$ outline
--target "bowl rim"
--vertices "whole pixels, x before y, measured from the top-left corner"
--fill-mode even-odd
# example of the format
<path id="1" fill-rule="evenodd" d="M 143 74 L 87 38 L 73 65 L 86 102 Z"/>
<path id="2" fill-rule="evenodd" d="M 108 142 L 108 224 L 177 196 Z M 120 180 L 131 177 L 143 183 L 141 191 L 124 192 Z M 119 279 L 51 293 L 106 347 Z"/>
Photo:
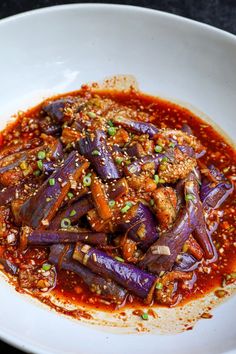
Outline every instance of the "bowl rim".
<path id="1" fill-rule="evenodd" d="M 0 20 L 0 30 L 2 26 L 10 24 L 12 22 L 24 20 L 31 16 L 34 16 L 48 14 L 55 12 L 61 12 L 73 9 L 82 10 L 97 11 L 115 9 L 122 11 L 137 12 L 169 19 L 192 26 L 198 29 L 203 29 L 211 32 L 218 36 L 222 41 L 228 40 L 231 44 L 236 46 L 236 35 L 208 24 L 164 11 L 133 5 L 116 4 L 98 3 L 73 3 L 69 4 L 66 4 L 44 7 L 27 11 L 1 19 Z M 9 331 L 0 328 L 0 338 L 2 341 L 27 353 L 44 354 L 49 354 L 49 349 L 39 345 L 36 348 L 29 338 L 20 336 L 15 338 Z M 223 353 L 236 354 L 236 350 L 231 350 Z"/>

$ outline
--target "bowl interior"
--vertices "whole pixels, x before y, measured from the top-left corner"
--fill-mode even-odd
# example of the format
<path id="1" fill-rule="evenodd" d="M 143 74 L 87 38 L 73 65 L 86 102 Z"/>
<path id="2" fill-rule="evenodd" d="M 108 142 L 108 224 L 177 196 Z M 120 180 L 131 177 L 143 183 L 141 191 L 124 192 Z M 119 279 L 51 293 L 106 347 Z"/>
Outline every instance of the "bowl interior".
<path id="1" fill-rule="evenodd" d="M 76 5 L 48 8 L 0 21 L 0 41 L 2 49 L 0 59 L 0 75 L 1 79 L 0 94 L 0 128 L 4 127 L 11 114 L 31 106 L 50 95 L 78 89 L 82 83 L 101 80 L 110 76 L 122 74 L 133 75 L 137 80 L 141 90 L 149 93 L 187 102 L 209 115 L 233 139 L 236 131 L 235 120 L 236 102 L 235 98 L 236 84 L 235 60 L 236 54 L 236 40 L 234 36 L 210 27 L 160 12 L 132 7 L 104 5 Z M 201 353 L 221 353 L 236 349 L 236 328 L 234 324 L 234 313 L 236 298 L 232 299 L 214 311 L 214 319 L 199 322 L 195 329 L 175 336 L 131 335 L 119 335 L 82 325 L 57 314 L 17 293 L 1 279 L 0 284 L 0 333 L 3 338 L 21 347 L 37 353 L 104 354 L 109 353 L 126 352 L 140 354 L 146 351 L 151 354 L 158 350 L 162 353 Z"/>

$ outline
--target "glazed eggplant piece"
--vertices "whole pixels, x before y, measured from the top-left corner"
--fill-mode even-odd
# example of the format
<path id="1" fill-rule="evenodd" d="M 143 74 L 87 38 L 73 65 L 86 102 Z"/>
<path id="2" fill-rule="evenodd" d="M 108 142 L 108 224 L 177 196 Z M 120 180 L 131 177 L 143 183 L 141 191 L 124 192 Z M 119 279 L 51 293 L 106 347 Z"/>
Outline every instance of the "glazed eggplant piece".
<path id="1" fill-rule="evenodd" d="M 137 204 L 131 207 L 124 217 L 122 222 L 118 225 L 118 229 L 123 232 L 129 237 L 138 243 L 139 247 L 143 250 L 147 250 L 147 248 L 157 240 L 159 236 L 157 229 L 157 224 L 154 216 L 149 207 L 140 202 Z"/>
<path id="2" fill-rule="evenodd" d="M 32 245 L 45 246 L 61 243 L 75 243 L 81 241 L 93 245 L 103 246 L 107 244 L 107 235 L 104 233 L 99 233 L 87 231 L 72 231 L 63 229 L 61 230 L 34 230 L 26 226 L 27 227 L 22 227 L 22 231 L 20 237 L 21 249 L 25 248 Z"/>
<path id="3" fill-rule="evenodd" d="M 73 254 L 73 258 L 78 261 L 82 264 L 87 267 L 92 271 L 107 279 L 111 279 L 116 282 L 129 291 L 134 294 L 144 299 L 147 303 L 151 302 L 156 282 L 156 278 L 155 276 L 140 269 L 132 265 L 121 262 L 109 256 L 104 252 L 88 245 L 87 244 L 77 243 Z"/>
<path id="4" fill-rule="evenodd" d="M 134 132 L 134 133 L 145 134 L 149 135 L 151 138 L 160 131 L 159 130 L 154 124 L 139 121 L 133 120 L 119 116 L 120 117 L 116 117 L 112 120 L 115 125 L 119 125 L 125 128 L 126 130 Z"/>
<path id="5" fill-rule="evenodd" d="M 89 210 L 93 209 L 93 204 L 90 198 L 85 197 L 78 200 L 68 206 L 62 211 L 57 213 L 56 215 L 50 223 L 48 229 L 55 230 L 57 230 L 61 228 L 62 219 L 69 218 L 70 221 L 72 225 L 78 222 L 81 217 L 85 215 L 86 215 Z"/>
<path id="6" fill-rule="evenodd" d="M 145 152 L 141 144 L 137 142 L 138 143 L 132 144 L 134 145 L 128 146 L 125 150 L 125 152 L 131 157 L 135 157 L 140 158 L 144 156 L 145 154 Z"/>
<path id="7" fill-rule="evenodd" d="M 104 180 L 111 180 L 116 179 L 121 177 L 121 174 L 117 168 L 110 151 L 106 143 L 106 135 L 103 131 L 97 130 L 95 133 L 95 137 L 93 138 L 89 136 L 85 138 L 80 139 L 77 146 L 79 151 L 81 155 L 85 156 L 90 162 L 92 166 L 100 177 Z"/>
<path id="8" fill-rule="evenodd" d="M 127 296 L 127 291 L 111 280 L 106 280 L 98 275 L 92 272 L 87 268 L 78 262 L 73 260 L 72 257 L 74 249 L 74 246 L 70 245 L 64 246 L 66 245 L 59 244 L 57 245 L 53 245 L 50 249 L 49 262 L 55 265 L 60 269 L 71 271 L 77 274 L 84 282 L 89 288 L 91 292 L 101 296 L 116 303 L 121 304 L 124 302 Z"/>
<path id="9" fill-rule="evenodd" d="M 138 175 L 142 170 L 142 166 L 146 165 L 146 164 L 150 165 L 150 168 L 152 166 L 151 170 L 152 169 L 156 171 L 161 161 L 165 155 L 163 154 L 160 154 L 156 155 L 148 155 L 136 160 L 127 166 L 125 170 L 127 175 L 134 175 L 132 174 Z"/>
<path id="10" fill-rule="evenodd" d="M 215 209 L 219 208 L 222 204 L 229 196 L 233 191 L 234 189 L 233 184 L 226 179 L 223 173 L 220 172 L 214 165 L 210 165 L 208 168 L 210 173 L 215 181 L 215 183 L 213 182 L 207 178 L 203 179 L 200 191 L 200 195 L 204 208 L 211 208 Z"/>
<path id="11" fill-rule="evenodd" d="M 109 199 L 114 200 L 115 200 L 125 195 L 128 195 L 129 189 L 129 187 L 126 179 L 124 178 L 122 178 L 117 181 L 113 182 L 109 185 L 108 192 Z"/>
<path id="12" fill-rule="evenodd" d="M 188 253 L 181 253 L 178 257 L 174 266 L 173 269 L 177 271 L 186 272 L 190 272 L 198 268 L 199 262 L 194 256 Z"/>
<path id="13" fill-rule="evenodd" d="M 89 163 L 83 159 L 74 151 L 72 151 L 62 165 L 41 185 L 36 194 L 29 198 L 22 206 L 20 210 L 20 214 L 23 224 L 36 228 L 40 226 L 43 227 L 48 226 L 50 221 L 52 220 L 67 194 L 70 188 L 70 178 L 73 178 L 75 181 L 79 179 L 84 171 L 89 167 Z M 53 180 L 53 183 L 49 182 Z"/>
<path id="14" fill-rule="evenodd" d="M 16 199 L 17 194 L 18 194 L 22 191 L 23 187 L 24 186 L 20 184 L 18 185 L 12 185 L 8 187 L 3 188 L 0 192 L 0 206 L 3 206 L 9 203 L 15 199 Z"/>
<path id="15" fill-rule="evenodd" d="M 64 116 L 64 110 L 67 105 L 69 106 L 69 105 L 73 104 L 73 100 L 69 98 L 64 98 L 49 102 L 45 103 L 42 108 L 45 113 L 55 122 L 60 124 L 63 122 Z"/>
<path id="16" fill-rule="evenodd" d="M 16 275 L 18 271 L 18 266 L 14 264 L 14 263 L 9 260 L 2 257 L 0 257 L 0 263 L 4 268 L 4 270 L 8 273 L 12 275 Z"/>
<path id="17" fill-rule="evenodd" d="M 170 271 L 172 268 L 178 255 L 181 251 L 184 244 L 197 225 L 197 216 L 196 212 L 199 207 L 199 200 L 198 196 L 199 188 L 197 180 L 191 172 L 184 185 L 186 205 L 181 210 L 175 222 L 171 228 L 161 234 L 159 239 L 150 247 L 139 264 L 141 268 L 145 268 L 154 273 L 158 274 L 162 271 Z"/>

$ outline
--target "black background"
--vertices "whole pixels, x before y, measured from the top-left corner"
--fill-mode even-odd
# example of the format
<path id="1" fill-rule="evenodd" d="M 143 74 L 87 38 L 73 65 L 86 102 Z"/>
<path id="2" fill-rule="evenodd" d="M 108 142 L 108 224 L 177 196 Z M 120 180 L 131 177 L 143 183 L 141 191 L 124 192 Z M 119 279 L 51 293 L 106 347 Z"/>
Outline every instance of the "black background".
<path id="1" fill-rule="evenodd" d="M 151 8 L 176 14 L 212 25 L 230 32 L 236 34 L 236 0 L 157 0 L 150 1 L 146 0 L 136 1 L 107 1 L 103 0 L 99 1 L 94 0 L 92 1 L 84 1 L 86 0 L 80 2 L 95 3 L 101 2 L 104 3 L 108 3 L 134 5 Z M 53 0 L 10 0 L 6 1 L 0 0 L 0 18 L 2 18 L 22 12 L 48 6 L 70 3 L 77 3 L 81 1 L 65 1 L 61 0 L 57 1 Z M 22 354 L 20 350 L 15 349 L 0 341 L 0 354 Z"/>

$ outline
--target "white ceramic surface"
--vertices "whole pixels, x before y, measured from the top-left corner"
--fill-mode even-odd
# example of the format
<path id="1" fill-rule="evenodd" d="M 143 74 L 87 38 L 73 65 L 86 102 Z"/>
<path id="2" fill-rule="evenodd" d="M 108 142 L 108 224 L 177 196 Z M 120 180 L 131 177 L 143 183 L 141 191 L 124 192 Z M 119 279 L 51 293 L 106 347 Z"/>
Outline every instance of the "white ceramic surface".
<path id="1" fill-rule="evenodd" d="M 2 128 L 11 114 L 27 107 L 54 93 L 66 92 L 78 88 L 84 82 L 97 81 L 116 74 L 131 74 L 136 77 L 143 91 L 188 102 L 206 113 L 234 139 L 236 129 L 235 121 L 236 103 L 236 40 L 234 36 L 211 27 L 165 13 L 133 7 L 84 4 L 86 5 L 68 5 L 44 9 L 27 13 L 0 21 L 0 79 L 0 123 Z M 68 319 L 54 312 L 23 295 L 18 294 L 4 280 L 0 278 L 0 334 L 1 338 L 23 349 L 34 353 L 47 354 L 115 354 L 119 353 L 140 354 L 146 353 L 177 354 L 198 353 L 205 354 L 236 353 L 236 328 L 235 323 L 236 297 L 232 298 L 214 311 L 214 318 L 210 320 L 200 321 L 193 330 L 174 336 L 158 336 L 147 334 L 128 335 L 114 334 Z"/>

